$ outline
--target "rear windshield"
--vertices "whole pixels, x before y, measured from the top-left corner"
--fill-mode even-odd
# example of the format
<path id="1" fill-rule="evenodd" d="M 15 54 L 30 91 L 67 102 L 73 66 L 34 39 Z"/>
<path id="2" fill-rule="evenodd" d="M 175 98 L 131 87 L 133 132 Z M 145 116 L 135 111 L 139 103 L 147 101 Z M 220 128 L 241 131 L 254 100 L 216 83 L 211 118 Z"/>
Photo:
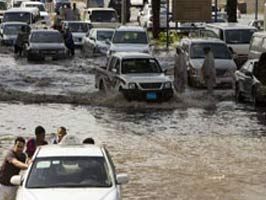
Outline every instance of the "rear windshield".
<path id="1" fill-rule="evenodd" d="M 26 26 L 24 25 L 6 25 L 5 27 L 4 25 L 3 33 L 7 35 L 17 35 L 19 31 L 20 31 L 22 26 Z"/>
<path id="2" fill-rule="evenodd" d="M 202 50 L 206 47 L 210 47 L 214 55 L 214 58 L 219 59 L 231 59 L 231 55 L 229 51 L 227 46 L 225 44 L 209 43 L 196 43 L 191 45 L 190 53 L 190 57 L 193 59 L 200 58 L 205 58 L 204 51 Z"/>
<path id="3" fill-rule="evenodd" d="M 25 22 L 29 24 L 31 21 L 31 14 L 27 12 L 17 12 L 15 13 L 5 13 L 3 18 L 3 22 L 10 22 L 14 21 Z"/>
<path id="4" fill-rule="evenodd" d="M 255 31 L 254 29 L 249 29 L 251 30 L 226 30 L 225 33 L 226 43 L 231 44 L 249 44 L 250 42 L 250 40 L 252 36 Z"/>
<path id="5" fill-rule="evenodd" d="M 143 73 L 162 73 L 161 67 L 155 59 L 151 59 L 146 58 L 142 59 L 127 59 L 122 61 L 122 74 L 126 74 Z"/>
<path id="6" fill-rule="evenodd" d="M 113 35 L 113 32 L 115 31 L 98 31 L 97 34 L 97 40 L 100 41 L 111 40 L 111 39 Z"/>
<path id="7" fill-rule="evenodd" d="M 124 43 L 141 44 L 148 44 L 147 37 L 147 36 L 146 32 L 140 31 L 116 31 L 114 35 L 113 42 L 114 43 Z"/>
<path id="8" fill-rule="evenodd" d="M 87 23 L 69 23 L 68 26 L 69 27 L 71 32 L 81 32 L 85 33 L 89 31 L 91 27 L 91 25 Z"/>
<path id="9" fill-rule="evenodd" d="M 56 32 L 33 32 L 31 36 L 30 41 L 36 43 L 62 43 L 63 41 L 61 34 Z"/>
<path id="10" fill-rule="evenodd" d="M 90 20 L 93 22 L 117 22 L 117 20 L 116 13 L 113 11 L 93 11 L 90 17 Z"/>
<path id="11" fill-rule="evenodd" d="M 39 9 L 39 11 L 45 11 L 44 5 L 40 4 L 27 4 L 26 7 L 33 8 L 31 7 L 35 7 Z"/>

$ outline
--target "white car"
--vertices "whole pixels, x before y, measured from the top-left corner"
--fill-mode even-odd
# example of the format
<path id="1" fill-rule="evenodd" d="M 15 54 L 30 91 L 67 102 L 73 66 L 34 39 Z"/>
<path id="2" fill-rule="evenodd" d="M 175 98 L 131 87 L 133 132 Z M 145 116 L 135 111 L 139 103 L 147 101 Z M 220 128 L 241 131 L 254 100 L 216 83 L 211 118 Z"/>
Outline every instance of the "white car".
<path id="1" fill-rule="evenodd" d="M 109 45 L 107 41 L 110 41 L 112 38 L 114 31 L 114 29 L 108 28 L 94 28 L 90 30 L 90 31 L 83 39 L 83 46 L 82 44 L 83 51 L 86 55 L 93 56 L 97 54 L 104 55 L 106 55 L 108 48 L 109 50 Z"/>
<path id="2" fill-rule="evenodd" d="M 110 47 L 107 53 L 107 57 L 111 56 L 113 53 L 120 52 L 138 52 L 151 54 L 151 50 L 150 46 L 147 32 L 142 27 L 136 26 L 121 26 L 115 30 L 112 40 L 110 44 Z"/>
<path id="3" fill-rule="evenodd" d="M 11 179 L 12 184 L 20 186 L 17 192 L 16 200 L 56 200 L 60 199 L 67 200 L 83 200 L 87 199 L 94 200 L 120 200 L 121 198 L 120 189 L 121 191 L 120 185 L 128 182 L 128 176 L 125 174 L 116 174 L 114 166 L 109 154 L 106 148 L 88 144 L 81 145 L 62 144 L 58 145 L 49 145 L 38 148 L 33 158 L 33 162 L 26 172 L 24 177 L 20 175 L 13 176 Z"/>

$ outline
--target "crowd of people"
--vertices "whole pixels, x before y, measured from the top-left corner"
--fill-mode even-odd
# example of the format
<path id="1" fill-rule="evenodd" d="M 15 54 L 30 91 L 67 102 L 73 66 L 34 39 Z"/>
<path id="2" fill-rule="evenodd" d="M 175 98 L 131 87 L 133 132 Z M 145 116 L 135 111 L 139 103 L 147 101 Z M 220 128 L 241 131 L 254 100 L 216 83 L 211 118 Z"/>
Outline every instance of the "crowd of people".
<path id="1" fill-rule="evenodd" d="M 12 148 L 8 150 L 0 169 L 0 200 L 14 200 L 15 198 L 17 187 L 13 185 L 10 181 L 11 177 L 19 174 L 21 170 L 26 170 L 32 162 L 32 158 L 38 146 L 47 145 L 49 144 L 45 138 L 46 134 L 45 129 L 41 126 L 37 126 L 35 129 L 35 137 L 31 138 L 27 141 L 22 137 L 18 137 L 15 139 L 14 144 Z M 65 127 L 59 127 L 57 130 L 56 137 L 51 140 L 50 144 L 59 144 L 63 142 L 67 135 L 67 131 Z M 89 137 L 90 138 L 86 138 L 81 142 L 84 144 L 95 144 L 94 139 Z M 27 149 L 24 151 L 25 147 Z"/>

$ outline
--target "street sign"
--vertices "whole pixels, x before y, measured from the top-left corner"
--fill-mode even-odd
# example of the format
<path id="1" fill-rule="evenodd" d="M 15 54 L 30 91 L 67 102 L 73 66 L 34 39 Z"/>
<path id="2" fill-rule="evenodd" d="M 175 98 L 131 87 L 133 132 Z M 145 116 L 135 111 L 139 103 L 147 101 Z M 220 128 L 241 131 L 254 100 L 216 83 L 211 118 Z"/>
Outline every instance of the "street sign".
<path id="1" fill-rule="evenodd" d="M 209 21 L 211 20 L 212 12 L 212 0 L 173 0 L 172 6 L 173 16 L 173 21 L 180 22 L 198 22 Z"/>

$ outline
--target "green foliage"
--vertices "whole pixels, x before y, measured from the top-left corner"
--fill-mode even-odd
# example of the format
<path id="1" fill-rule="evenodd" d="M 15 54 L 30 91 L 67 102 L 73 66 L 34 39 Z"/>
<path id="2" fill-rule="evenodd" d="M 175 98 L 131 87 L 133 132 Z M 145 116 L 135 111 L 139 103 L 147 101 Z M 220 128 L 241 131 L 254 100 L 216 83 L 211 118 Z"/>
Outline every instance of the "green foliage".
<path id="1" fill-rule="evenodd" d="M 181 38 L 181 35 L 175 32 L 169 32 L 169 45 L 173 45 L 179 42 Z M 159 45 L 164 45 L 167 41 L 167 33 L 165 32 L 160 32 L 159 37 L 159 39 L 155 42 Z"/>

